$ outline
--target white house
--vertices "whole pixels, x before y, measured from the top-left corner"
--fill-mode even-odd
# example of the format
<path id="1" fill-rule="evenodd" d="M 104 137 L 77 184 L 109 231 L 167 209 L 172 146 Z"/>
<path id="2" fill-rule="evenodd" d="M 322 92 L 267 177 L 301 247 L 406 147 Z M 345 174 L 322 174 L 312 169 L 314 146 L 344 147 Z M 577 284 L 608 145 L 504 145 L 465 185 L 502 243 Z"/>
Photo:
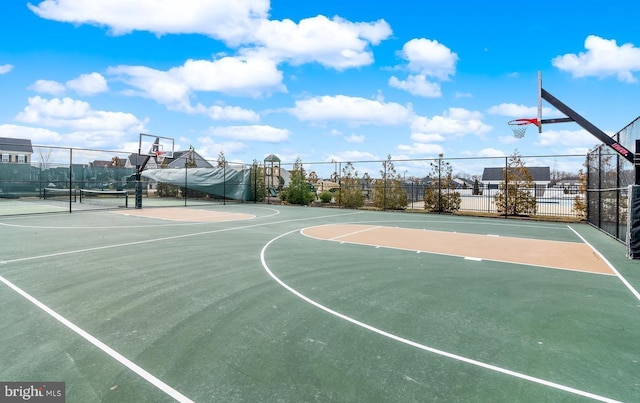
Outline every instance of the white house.
<path id="1" fill-rule="evenodd" d="M 551 181 L 550 167 L 524 167 L 532 176 L 536 191 L 536 197 L 540 197 L 544 195 L 546 189 L 549 185 Z M 500 185 L 504 180 L 504 173 L 505 167 L 490 167 L 484 169 L 482 176 L 482 181 L 488 190 L 494 189 L 499 189 Z M 508 168 L 512 170 L 516 168 Z"/>
<path id="2" fill-rule="evenodd" d="M 27 164 L 31 163 L 33 151 L 31 140 L 27 139 L 23 139 L 0 137 L 0 163 L 22 163 Z"/>

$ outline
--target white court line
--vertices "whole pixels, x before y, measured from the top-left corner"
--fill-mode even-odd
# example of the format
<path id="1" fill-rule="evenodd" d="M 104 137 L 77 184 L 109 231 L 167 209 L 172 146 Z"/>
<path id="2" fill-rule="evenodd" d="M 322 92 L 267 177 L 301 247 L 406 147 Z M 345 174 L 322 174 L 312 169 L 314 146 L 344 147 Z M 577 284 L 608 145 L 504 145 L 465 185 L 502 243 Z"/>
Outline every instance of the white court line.
<path id="1" fill-rule="evenodd" d="M 586 244 L 604 261 L 621 281 L 632 293 L 640 302 L 640 294 L 617 270 L 602 254 L 581 235 L 570 226 L 568 225 L 566 226 L 572 231 Z"/>
<path id="2" fill-rule="evenodd" d="M 373 226 L 371 227 L 349 233 L 343 234 L 330 239 L 331 240 L 333 241 L 341 238 L 356 234 L 371 231 L 380 228 L 380 226 Z"/>
<path id="3" fill-rule="evenodd" d="M 333 239 L 316 237 L 306 234 L 303 229 L 299 232 L 304 236 L 313 239 L 324 241 L 337 242 L 341 244 L 347 244 L 373 247 L 377 249 L 381 248 L 395 250 L 415 252 L 441 256 L 456 257 L 470 260 L 485 261 L 535 267 L 536 268 L 542 268 L 582 273 L 591 275 L 610 276 L 615 276 L 615 274 L 607 273 L 582 271 L 584 270 L 546 265 L 542 265 L 530 263 L 525 263 L 501 259 L 479 258 L 475 256 L 470 256 L 458 254 L 418 250 L 416 249 L 406 248 L 391 246 L 383 246 L 371 243 L 351 241 L 338 241 Z M 579 244 L 578 242 L 568 241 L 555 241 L 553 242 L 562 243 Z M 509 237 L 507 238 L 520 239 L 530 239 L 528 238 L 521 238 Z M 475 235 L 483 236 L 479 234 L 472 234 Z M 329 225 L 336 225 L 334 224 L 326 224 Z"/>
<path id="4" fill-rule="evenodd" d="M 174 227 L 200 225 L 214 224 L 219 222 L 173 222 L 165 224 L 161 224 L 155 223 L 151 225 L 146 224 L 142 225 L 125 225 L 103 226 L 48 226 L 34 225 L 12 224 L 4 222 L 0 222 L 0 226 L 23 228 L 48 229 L 60 229 L 64 230 L 87 229 L 97 230 L 98 229 L 119 229 L 142 228 Z M 274 216 L 280 214 L 280 211 L 272 208 L 256 207 L 256 209 L 261 209 L 273 211 L 274 213 L 262 216 L 255 216 L 255 219 L 262 219 Z M 133 214 L 122 214 L 118 213 L 119 215 L 140 218 L 150 218 Z M 20 217 L 21 219 L 42 217 L 44 215 L 31 215 L 33 216 Z M 103 211 L 107 213 L 114 214 L 112 211 Z M 14 215 L 6 217 L 15 219 Z M 239 207 L 237 206 L 228 206 L 231 207 Z"/>
<path id="5" fill-rule="evenodd" d="M 263 267 L 268 274 L 273 279 L 284 288 L 302 300 L 330 314 L 344 320 L 375 333 L 407 345 L 442 356 L 483 368 L 507 375 L 543 385 L 570 393 L 600 401 L 613 403 L 618 401 L 591 393 L 563 385 L 510 370 L 437 349 L 417 343 L 377 328 L 357 320 L 333 310 L 305 296 L 288 285 L 281 280 L 271 271 L 266 262 L 265 253 L 268 247 L 277 240 L 300 230 L 293 230 L 278 236 L 269 241 L 263 248 L 260 256 Z"/>
<path id="6" fill-rule="evenodd" d="M 352 212 L 350 213 L 344 213 L 313 217 L 286 220 L 254 224 L 237 227 L 226 228 L 180 235 L 170 236 L 110 245 L 67 251 L 35 256 L 0 261 L 0 264 L 5 264 L 55 257 L 101 250 L 138 245 L 176 239 L 187 238 L 196 236 L 207 235 L 215 233 L 225 232 L 272 225 L 282 224 L 291 222 L 306 221 L 320 219 L 330 218 L 348 215 L 362 214 L 362 212 Z"/>
<path id="7" fill-rule="evenodd" d="M 97 339 L 42 303 L 32 296 L 1 276 L 0 281 L 44 311 L 59 321 L 79 335 L 127 367 L 140 376 L 177 400 L 181 402 L 193 402 L 167 385 L 119 353 Z M 0 264 L 5 264 L 30 260 L 88 252 L 93 251 L 134 245 L 187 237 L 203 235 L 220 232 L 252 228 L 274 224 L 329 218 L 347 215 L 361 214 L 363 212 L 353 212 L 321 216 L 287 220 L 267 223 L 262 223 L 237 227 L 181 235 L 134 242 L 125 243 L 63 252 L 4 261 L 0 261 Z"/>
<path id="8" fill-rule="evenodd" d="M 142 378 L 156 387 L 179 402 L 193 402 L 193 401 L 157 378 L 110 347 L 102 342 L 44 304 L 29 294 L 1 276 L 0 281 L 61 323 L 74 332 L 138 375 Z"/>

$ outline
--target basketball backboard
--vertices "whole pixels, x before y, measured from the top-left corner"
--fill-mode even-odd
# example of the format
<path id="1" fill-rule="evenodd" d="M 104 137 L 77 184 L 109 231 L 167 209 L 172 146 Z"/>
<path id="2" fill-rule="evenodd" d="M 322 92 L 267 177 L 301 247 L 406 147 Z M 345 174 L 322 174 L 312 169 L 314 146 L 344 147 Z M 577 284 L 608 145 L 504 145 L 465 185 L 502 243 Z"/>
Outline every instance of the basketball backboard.
<path id="1" fill-rule="evenodd" d="M 139 155 L 146 156 L 168 158 L 173 158 L 174 148 L 174 139 L 172 138 L 140 133 L 139 140 Z"/>

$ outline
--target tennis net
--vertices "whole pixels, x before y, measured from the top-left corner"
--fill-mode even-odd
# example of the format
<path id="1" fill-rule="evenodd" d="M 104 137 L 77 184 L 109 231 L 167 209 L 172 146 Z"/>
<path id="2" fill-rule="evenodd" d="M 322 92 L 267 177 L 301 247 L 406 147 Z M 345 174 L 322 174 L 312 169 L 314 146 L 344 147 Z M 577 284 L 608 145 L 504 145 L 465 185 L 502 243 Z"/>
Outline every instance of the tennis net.
<path id="1" fill-rule="evenodd" d="M 48 188 L 43 188 L 43 197 L 45 200 L 73 202 L 77 202 L 77 196 L 80 190 L 76 189 L 70 189 Z"/>
<path id="2" fill-rule="evenodd" d="M 120 191 L 116 190 L 98 190 L 80 189 L 79 196 L 80 196 L 79 200 L 81 204 L 85 204 L 105 208 L 128 208 L 128 192 L 125 190 Z"/>

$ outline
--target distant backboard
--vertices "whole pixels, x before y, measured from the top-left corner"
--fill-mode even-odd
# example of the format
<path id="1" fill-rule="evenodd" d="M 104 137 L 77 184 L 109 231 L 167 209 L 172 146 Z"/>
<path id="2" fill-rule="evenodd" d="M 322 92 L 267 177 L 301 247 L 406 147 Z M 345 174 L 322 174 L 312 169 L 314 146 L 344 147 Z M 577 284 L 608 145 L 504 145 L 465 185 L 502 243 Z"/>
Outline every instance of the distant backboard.
<path id="1" fill-rule="evenodd" d="M 174 148 L 174 139 L 169 137 L 164 137 L 155 135 L 140 133 L 139 138 L 139 154 L 143 156 L 147 156 L 165 158 L 173 158 Z"/>

